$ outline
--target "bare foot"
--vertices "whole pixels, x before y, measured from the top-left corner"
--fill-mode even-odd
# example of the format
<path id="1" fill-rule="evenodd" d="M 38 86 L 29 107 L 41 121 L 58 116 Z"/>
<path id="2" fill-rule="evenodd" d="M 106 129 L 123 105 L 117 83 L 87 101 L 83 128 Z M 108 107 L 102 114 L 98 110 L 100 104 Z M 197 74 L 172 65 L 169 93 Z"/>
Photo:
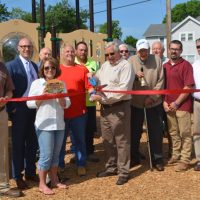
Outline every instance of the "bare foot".
<path id="1" fill-rule="evenodd" d="M 54 183 L 56 184 L 52 184 L 52 188 L 65 189 L 67 189 L 67 186 L 65 184 L 59 183 Z"/>
<path id="2" fill-rule="evenodd" d="M 49 187 L 45 186 L 40 186 L 39 189 L 40 192 L 46 195 L 51 195 L 55 194 Z"/>

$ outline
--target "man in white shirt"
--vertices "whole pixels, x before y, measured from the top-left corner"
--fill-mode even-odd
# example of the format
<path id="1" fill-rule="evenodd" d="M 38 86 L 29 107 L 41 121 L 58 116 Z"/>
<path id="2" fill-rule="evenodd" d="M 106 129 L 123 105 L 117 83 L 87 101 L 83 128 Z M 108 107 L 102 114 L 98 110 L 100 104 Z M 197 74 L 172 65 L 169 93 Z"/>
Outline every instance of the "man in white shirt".
<path id="1" fill-rule="evenodd" d="M 194 115 L 193 138 L 195 153 L 197 162 L 194 168 L 195 171 L 200 171 L 200 122 L 199 124 L 200 118 L 200 93 L 198 92 L 197 94 L 197 92 L 193 94 L 194 100 Z M 193 63 L 193 72 L 195 84 L 195 88 L 198 89 L 200 89 L 200 80 L 199 76 L 200 72 L 200 58 Z M 199 55 L 200 55 L 200 38 L 196 40 L 196 47 Z"/>
<path id="2" fill-rule="evenodd" d="M 105 168 L 105 170 L 97 174 L 97 177 L 104 177 L 116 175 L 118 174 L 118 179 L 116 183 L 118 185 L 122 185 L 126 183 L 129 178 L 130 156 L 130 103 L 131 95 L 118 93 L 106 92 L 104 96 L 94 95 L 94 100 L 99 100 L 101 104 L 101 127 L 103 142 L 105 149 L 107 157 Z M 134 74 L 132 65 L 126 60 L 122 59 L 120 54 L 118 45 L 113 42 L 109 42 L 105 48 L 105 55 L 107 60 L 96 73 L 96 77 L 99 85 L 108 85 L 103 89 L 112 91 L 115 90 L 131 90 L 135 76 Z"/>

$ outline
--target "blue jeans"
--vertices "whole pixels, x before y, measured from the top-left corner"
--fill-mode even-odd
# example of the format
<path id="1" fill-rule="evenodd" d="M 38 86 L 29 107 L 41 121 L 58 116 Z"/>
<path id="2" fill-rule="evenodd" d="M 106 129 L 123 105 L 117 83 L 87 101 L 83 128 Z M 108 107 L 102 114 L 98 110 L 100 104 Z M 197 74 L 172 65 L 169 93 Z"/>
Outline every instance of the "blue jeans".
<path id="1" fill-rule="evenodd" d="M 61 148 L 63 142 L 64 134 L 64 130 L 56 130 L 48 131 L 36 129 L 36 134 L 37 134 L 40 152 L 40 157 L 38 163 L 38 169 L 41 170 L 48 170 L 53 166 L 58 166 L 59 160 L 59 156 Z"/>
<path id="2" fill-rule="evenodd" d="M 64 158 L 66 154 L 65 147 L 66 149 L 66 142 L 67 136 L 70 130 L 71 130 L 72 133 L 70 134 L 73 134 L 74 147 L 75 149 L 76 163 L 77 166 L 85 166 L 86 164 L 86 154 L 85 135 L 85 130 L 86 126 L 87 114 L 83 114 L 83 115 L 73 118 L 69 119 L 65 119 L 65 133 L 63 143 L 60 154 L 59 161 L 59 167 L 64 168 L 65 166 Z"/>

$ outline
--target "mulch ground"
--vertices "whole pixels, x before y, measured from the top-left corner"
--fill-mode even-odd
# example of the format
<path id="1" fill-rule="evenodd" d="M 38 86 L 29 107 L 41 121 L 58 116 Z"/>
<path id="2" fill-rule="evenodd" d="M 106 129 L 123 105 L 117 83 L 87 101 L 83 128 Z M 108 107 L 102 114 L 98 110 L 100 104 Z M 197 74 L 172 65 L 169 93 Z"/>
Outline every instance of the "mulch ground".
<path id="1" fill-rule="evenodd" d="M 88 162 L 87 167 L 87 175 L 83 177 L 76 176 L 76 165 L 68 163 L 71 157 L 71 155 L 69 151 L 66 157 L 66 167 L 65 171 L 62 175 L 62 178 L 69 178 L 66 182 L 68 189 L 62 190 L 54 189 L 56 195 L 48 196 L 48 197 L 40 193 L 36 184 L 29 182 L 30 189 L 23 191 L 25 196 L 17 199 L 36 200 L 50 199 L 73 200 L 148 200 L 196 200 L 200 199 L 200 172 L 195 172 L 193 169 L 194 159 L 191 163 L 191 168 L 185 172 L 174 172 L 174 166 L 165 166 L 165 171 L 161 172 L 149 170 L 149 161 L 145 134 L 143 134 L 141 146 L 141 152 L 146 155 L 146 160 L 143 160 L 140 165 L 131 169 L 131 177 L 128 183 L 122 186 L 117 186 L 116 184 L 117 176 L 102 178 L 96 178 L 96 173 L 104 168 L 105 160 L 105 152 L 102 143 L 101 138 L 95 140 L 95 147 L 96 151 L 95 154 L 102 160 L 98 163 L 94 163 Z M 168 147 L 166 139 L 164 139 L 164 146 L 163 148 L 167 163 L 167 151 Z M 10 185 L 15 186 L 15 184 L 12 180 Z M 69 142 L 67 142 L 67 149 L 69 149 Z M 1 199 L 7 199 L 6 197 Z"/>

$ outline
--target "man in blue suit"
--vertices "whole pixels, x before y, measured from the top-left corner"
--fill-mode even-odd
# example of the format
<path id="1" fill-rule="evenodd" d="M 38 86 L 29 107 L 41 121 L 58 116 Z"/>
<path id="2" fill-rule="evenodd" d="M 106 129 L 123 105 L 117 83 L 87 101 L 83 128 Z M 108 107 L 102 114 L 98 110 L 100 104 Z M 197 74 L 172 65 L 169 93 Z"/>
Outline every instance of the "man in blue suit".
<path id="1" fill-rule="evenodd" d="M 12 150 L 13 172 L 13 176 L 19 189 L 25 189 L 29 187 L 23 178 L 22 172 L 25 171 L 25 179 L 28 180 L 36 181 L 36 166 L 35 166 L 37 146 L 38 146 L 35 131 L 34 125 L 35 117 L 35 110 L 30 109 L 26 106 L 26 102 L 11 102 L 7 104 L 7 110 L 10 118 L 12 122 Z M 37 71 L 38 73 L 38 68 L 36 64 L 30 60 L 33 52 L 33 46 L 31 41 L 27 38 L 22 38 L 19 42 L 17 48 L 20 54 L 15 59 L 7 63 L 6 64 L 8 70 L 14 83 L 15 89 L 13 92 L 13 98 L 19 97 L 23 97 L 27 96 L 32 82 L 38 78 Z"/>

